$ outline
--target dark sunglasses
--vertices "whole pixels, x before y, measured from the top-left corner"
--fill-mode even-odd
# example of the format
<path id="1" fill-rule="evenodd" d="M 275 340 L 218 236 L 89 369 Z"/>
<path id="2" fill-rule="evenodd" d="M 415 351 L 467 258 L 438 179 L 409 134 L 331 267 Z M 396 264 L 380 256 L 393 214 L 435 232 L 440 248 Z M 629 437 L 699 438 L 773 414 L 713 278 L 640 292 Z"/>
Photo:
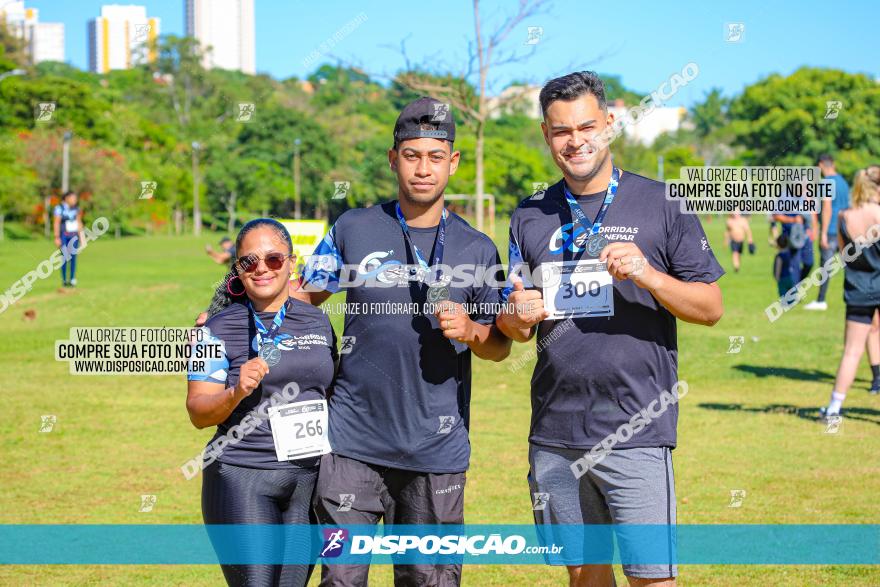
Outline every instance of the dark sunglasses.
<path id="1" fill-rule="evenodd" d="M 255 254 L 251 254 L 241 258 L 236 262 L 238 269 L 242 272 L 247 273 L 254 272 L 257 268 L 261 259 L 265 262 L 266 266 L 269 270 L 278 270 L 282 268 L 286 260 L 293 256 L 277 252 L 273 252 L 261 258 Z"/>

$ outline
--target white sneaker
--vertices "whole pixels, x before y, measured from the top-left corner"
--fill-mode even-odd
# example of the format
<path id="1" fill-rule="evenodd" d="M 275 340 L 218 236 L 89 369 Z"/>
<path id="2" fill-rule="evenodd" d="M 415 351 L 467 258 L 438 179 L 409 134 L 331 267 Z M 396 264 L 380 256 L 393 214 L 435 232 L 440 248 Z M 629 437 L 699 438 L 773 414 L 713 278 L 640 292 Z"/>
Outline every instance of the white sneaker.
<path id="1" fill-rule="evenodd" d="M 820 311 L 826 311 L 828 307 L 827 302 L 814 301 L 805 305 L 804 308 L 805 310 Z"/>
<path id="2" fill-rule="evenodd" d="M 829 411 L 828 407 L 820 407 L 819 410 L 820 415 L 820 419 L 828 420 L 836 418 L 841 417 L 840 411 L 834 412 Z"/>

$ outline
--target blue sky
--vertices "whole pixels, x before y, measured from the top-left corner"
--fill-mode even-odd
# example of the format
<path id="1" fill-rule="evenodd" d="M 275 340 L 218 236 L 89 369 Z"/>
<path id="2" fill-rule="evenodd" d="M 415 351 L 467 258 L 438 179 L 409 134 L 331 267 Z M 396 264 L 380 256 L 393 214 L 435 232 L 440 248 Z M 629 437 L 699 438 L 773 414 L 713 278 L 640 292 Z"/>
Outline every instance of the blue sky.
<path id="1" fill-rule="evenodd" d="M 878 4 L 868 1 L 836 2 L 802 1 L 795 3 L 746 0 L 734 2 L 657 2 L 625 0 L 598 2 L 555 0 L 545 13 L 530 17 L 511 33 L 505 48 L 526 50 L 527 26 L 543 27 L 543 36 L 528 61 L 499 68 L 492 73 L 497 91 L 515 79 L 539 84 L 553 76 L 584 68 L 619 75 L 627 87 L 646 94 L 693 60 L 700 68 L 699 76 L 670 101 L 670 105 L 692 105 L 714 86 L 731 95 L 772 72 L 788 74 L 804 65 L 836 68 L 880 78 L 880 63 L 877 36 Z M 398 46 L 405 38 L 412 63 L 444 63 L 446 70 L 459 74 L 464 68 L 468 40 L 473 37 L 473 15 L 470 0 L 365 2 L 324 0 L 256 0 L 256 69 L 277 78 L 306 77 L 317 65 L 305 65 L 306 58 L 361 12 L 367 19 L 341 40 L 318 64 L 338 58 L 380 75 L 392 74 L 404 64 Z M 80 68 L 87 67 L 86 24 L 108 2 L 99 0 L 29 0 L 25 5 L 40 9 L 40 21 L 65 23 L 67 61 Z M 184 0 L 121 1 L 146 5 L 149 15 L 161 17 L 163 33 L 184 34 Z M 486 0 L 481 7 L 485 29 L 516 8 L 517 0 Z M 726 23 L 744 23 L 745 29 L 742 43 L 727 43 L 724 38 Z"/>

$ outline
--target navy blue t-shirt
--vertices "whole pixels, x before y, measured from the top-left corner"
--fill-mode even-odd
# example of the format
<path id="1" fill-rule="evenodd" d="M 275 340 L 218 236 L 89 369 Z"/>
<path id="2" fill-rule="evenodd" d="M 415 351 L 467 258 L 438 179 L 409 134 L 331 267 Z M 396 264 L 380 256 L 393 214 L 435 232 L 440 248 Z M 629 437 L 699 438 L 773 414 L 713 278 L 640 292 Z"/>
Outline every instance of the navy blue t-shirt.
<path id="1" fill-rule="evenodd" d="M 286 317 L 274 337 L 275 344 L 281 351 L 281 361 L 272 367 L 251 395 L 243 399 L 226 420 L 217 426 L 217 431 L 209 444 L 219 437 L 226 435 L 231 427 L 240 424 L 243 418 L 277 393 L 282 397 L 293 395 L 297 386 L 299 391 L 293 402 L 324 398 L 333 380 L 336 357 L 336 347 L 334 333 L 327 316 L 318 308 L 290 297 Z M 257 332 L 249 309 L 244 303 L 234 303 L 209 319 L 204 326 L 208 333 L 207 341 L 220 340 L 225 350 L 221 359 L 206 361 L 203 369 L 193 370 L 193 362 L 188 375 L 189 380 L 208 381 L 233 387 L 238 383 L 240 367 L 247 361 L 257 356 Z M 282 462 L 277 461 L 269 420 L 264 418 L 257 427 L 238 442 L 227 446 L 217 460 L 227 464 L 260 469 L 281 469 L 316 465 L 319 459 L 313 458 Z M 259 319 L 267 328 L 271 328 L 275 312 L 258 312 Z"/>
<path id="2" fill-rule="evenodd" d="M 462 472 L 468 468 L 470 452 L 468 432 L 471 385 L 471 352 L 466 344 L 444 338 L 434 314 L 405 310 L 409 303 L 422 310 L 426 301 L 426 285 L 418 281 L 397 281 L 418 266 L 395 214 L 395 201 L 380 205 L 347 211 L 340 217 L 309 259 L 304 275 L 305 288 L 335 291 L 346 289 L 346 315 L 339 370 L 330 401 L 330 440 L 334 453 L 373 464 L 428 473 Z M 471 319 L 487 325 L 495 322 L 504 278 L 497 249 L 487 236 L 475 230 L 456 214 L 448 215 L 442 266 L 458 269 L 467 266 L 491 270 L 493 281 L 483 280 L 477 285 L 465 285 L 465 279 L 454 278 L 449 288 L 452 301 L 466 306 Z M 429 264 L 432 258 L 438 228 L 410 228 L 412 239 Z"/>
<path id="3" fill-rule="evenodd" d="M 52 216 L 61 218 L 60 232 L 65 235 L 73 235 L 79 233 L 79 206 L 69 207 L 65 201 L 55 206 Z"/>
<path id="4" fill-rule="evenodd" d="M 811 250 L 814 242 L 809 237 L 809 231 L 811 228 L 811 216 L 808 214 L 781 214 L 788 218 L 795 218 L 802 217 L 803 223 L 795 229 L 796 223 L 781 223 L 781 234 L 786 235 L 791 241 L 792 230 L 798 230 L 804 237 L 804 244 L 799 248 L 793 247 L 790 241 L 789 248 L 794 251 L 805 250 Z"/>
<path id="5" fill-rule="evenodd" d="M 778 283 L 785 286 L 786 291 L 792 286 L 799 281 L 800 272 L 800 268 L 793 263 L 793 255 L 791 250 L 785 249 L 778 252 L 774 260 L 774 279 L 777 279 Z M 775 277 L 778 273 L 778 279 Z"/>
<path id="6" fill-rule="evenodd" d="M 678 378 L 676 319 L 647 291 L 629 280 L 613 280 L 614 316 L 572 319 L 573 325 L 545 337 L 565 323 L 561 320 L 545 320 L 538 325 L 537 340 L 550 341 L 539 346 L 537 363 L 532 379 L 532 417 L 529 442 L 547 446 L 584 449 L 591 448 L 660 396 L 661 391 L 671 392 Z M 634 241 L 653 267 L 683 281 L 712 283 L 725 273 L 716 260 L 697 216 L 680 213 L 678 202 L 666 201 L 664 184 L 626 171 L 621 176 L 617 194 L 608 210 L 600 233 L 610 241 Z M 524 263 L 534 275 L 542 263 L 582 259 L 586 234 L 571 214 L 560 182 L 522 201 L 512 216 L 510 232 L 510 273 L 518 272 L 517 263 Z M 672 404 L 662 415 L 617 448 L 676 446 L 677 404 Z M 577 198 L 588 219 L 594 219 L 605 196 L 605 191 Z"/>

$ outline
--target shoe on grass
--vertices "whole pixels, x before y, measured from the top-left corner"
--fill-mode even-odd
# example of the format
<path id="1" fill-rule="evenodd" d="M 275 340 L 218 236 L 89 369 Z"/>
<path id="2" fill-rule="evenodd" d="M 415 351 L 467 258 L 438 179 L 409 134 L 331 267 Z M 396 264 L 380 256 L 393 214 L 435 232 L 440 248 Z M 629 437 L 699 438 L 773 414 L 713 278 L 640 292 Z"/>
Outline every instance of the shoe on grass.
<path id="1" fill-rule="evenodd" d="M 826 311 L 828 307 L 827 302 L 814 301 L 805 305 L 804 309 L 814 311 Z"/>
<path id="2" fill-rule="evenodd" d="M 820 407 L 819 410 L 820 416 L 822 420 L 826 421 L 830 420 L 834 418 L 841 417 L 841 412 L 829 412 L 826 405 L 826 407 Z"/>

